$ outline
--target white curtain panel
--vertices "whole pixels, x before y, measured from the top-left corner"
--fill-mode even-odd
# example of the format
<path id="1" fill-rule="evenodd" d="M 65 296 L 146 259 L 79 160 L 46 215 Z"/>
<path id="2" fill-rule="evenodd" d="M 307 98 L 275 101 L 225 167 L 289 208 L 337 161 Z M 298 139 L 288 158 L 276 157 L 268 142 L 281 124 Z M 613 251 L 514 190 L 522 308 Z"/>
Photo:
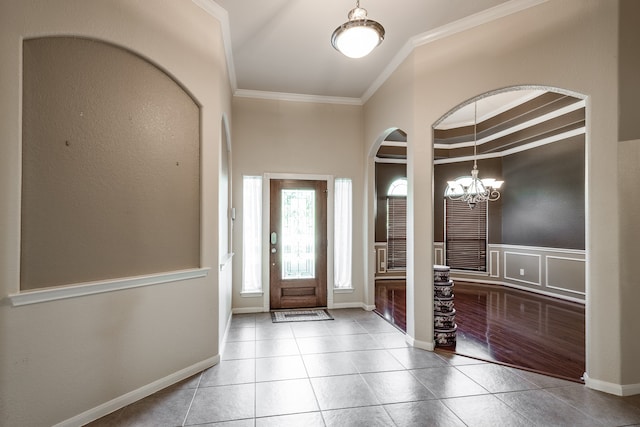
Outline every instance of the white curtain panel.
<path id="1" fill-rule="evenodd" d="M 349 179 L 335 179 L 335 200 L 334 207 L 335 211 L 334 220 L 334 288 L 339 289 L 352 289 L 351 267 L 352 261 L 352 181 Z"/>
<path id="2" fill-rule="evenodd" d="M 242 292 L 258 292 L 262 291 L 261 253 L 262 241 L 262 177 L 250 176 L 243 176 L 243 209 L 242 213 L 243 225 L 243 269 Z"/>

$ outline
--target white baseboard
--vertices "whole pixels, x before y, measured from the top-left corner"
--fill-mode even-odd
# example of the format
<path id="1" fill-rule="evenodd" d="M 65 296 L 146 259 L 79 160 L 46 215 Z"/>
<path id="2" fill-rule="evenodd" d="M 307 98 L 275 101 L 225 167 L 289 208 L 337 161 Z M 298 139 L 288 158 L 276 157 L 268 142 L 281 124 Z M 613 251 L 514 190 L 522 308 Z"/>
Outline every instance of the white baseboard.
<path id="1" fill-rule="evenodd" d="M 340 309 L 355 308 L 359 308 L 363 309 L 367 311 L 371 311 L 375 309 L 375 305 L 367 305 L 361 302 L 350 302 L 346 303 L 336 303 L 330 308 L 333 309 Z"/>
<path id="2" fill-rule="evenodd" d="M 405 338 L 407 343 L 413 347 L 429 351 L 434 351 L 435 347 L 435 343 L 433 342 L 429 342 L 417 340 L 412 337 L 406 334 Z"/>
<path id="3" fill-rule="evenodd" d="M 224 351 L 225 343 L 226 345 L 228 333 L 230 329 L 233 313 L 231 310 L 227 319 L 224 335 L 223 337 L 219 339 L 219 354 L 222 355 Z"/>
<path id="4" fill-rule="evenodd" d="M 515 284 L 498 280 L 488 280 L 457 276 L 452 273 L 450 278 L 455 281 L 466 282 L 471 282 L 480 284 L 502 286 L 519 290 L 528 291 L 537 294 L 551 297 L 568 301 L 582 304 L 586 303 L 585 299 L 577 298 L 560 294 Z"/>
<path id="5" fill-rule="evenodd" d="M 635 383 L 637 384 L 632 384 L 622 385 L 622 396 L 629 396 L 636 395 L 640 394 L 640 383 Z"/>
<path id="6" fill-rule="evenodd" d="M 268 310 L 265 310 L 262 306 L 260 307 L 255 307 L 237 308 L 233 308 L 232 311 L 233 314 L 248 314 L 257 313 L 268 312 Z"/>
<path id="7" fill-rule="evenodd" d="M 178 382 L 188 378 L 219 363 L 220 361 L 220 355 L 216 355 L 153 382 L 116 398 L 73 417 L 55 425 L 54 427 L 74 427 L 86 424 L 109 414 L 130 404 L 142 399 Z"/>
<path id="8" fill-rule="evenodd" d="M 361 302 L 351 302 L 347 303 L 334 303 L 330 309 L 362 308 L 367 311 L 371 311 L 375 309 L 375 305 L 367 305 Z M 245 308 L 233 308 L 232 311 L 233 314 L 247 314 L 269 312 L 262 307 L 247 307 Z"/>
<path id="9" fill-rule="evenodd" d="M 593 379 L 591 378 L 585 373 L 583 377 L 585 382 L 585 386 L 592 389 L 619 396 L 628 396 L 640 394 L 640 384 L 630 384 L 622 385 L 599 380 Z"/>

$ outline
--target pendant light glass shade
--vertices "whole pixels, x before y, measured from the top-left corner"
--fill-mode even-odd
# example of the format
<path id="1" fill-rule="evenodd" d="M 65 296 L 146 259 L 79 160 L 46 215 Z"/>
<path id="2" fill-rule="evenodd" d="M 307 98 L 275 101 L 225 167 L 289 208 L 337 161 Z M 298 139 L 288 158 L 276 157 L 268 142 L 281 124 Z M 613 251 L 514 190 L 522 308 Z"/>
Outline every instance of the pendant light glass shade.
<path id="1" fill-rule="evenodd" d="M 359 1 L 357 1 L 356 7 L 349 12 L 348 17 L 349 20 L 336 29 L 333 34 L 331 40 L 332 46 L 346 56 L 352 58 L 360 58 L 366 56 L 384 40 L 385 31 L 381 24 L 367 18 L 367 11 L 359 6 Z"/>

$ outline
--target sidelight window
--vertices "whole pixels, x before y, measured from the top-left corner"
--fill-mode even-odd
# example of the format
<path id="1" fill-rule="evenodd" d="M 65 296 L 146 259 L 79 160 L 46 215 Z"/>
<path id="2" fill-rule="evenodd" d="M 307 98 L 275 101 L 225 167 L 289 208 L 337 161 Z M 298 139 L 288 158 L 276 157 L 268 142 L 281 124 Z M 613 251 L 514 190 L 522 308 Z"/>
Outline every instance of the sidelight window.
<path id="1" fill-rule="evenodd" d="M 262 177 L 258 176 L 243 176 L 243 204 L 242 209 L 243 231 L 243 263 L 242 292 L 248 293 L 262 291 L 262 252 L 261 248 L 262 242 Z"/>

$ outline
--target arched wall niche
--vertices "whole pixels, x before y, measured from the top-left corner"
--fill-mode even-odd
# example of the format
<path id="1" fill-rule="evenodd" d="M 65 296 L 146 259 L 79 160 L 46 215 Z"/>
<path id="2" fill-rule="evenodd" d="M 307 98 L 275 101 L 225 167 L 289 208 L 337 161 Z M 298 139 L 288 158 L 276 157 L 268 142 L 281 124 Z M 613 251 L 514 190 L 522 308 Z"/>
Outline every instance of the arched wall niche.
<path id="1" fill-rule="evenodd" d="M 220 214 L 219 212 L 220 226 L 219 234 L 220 238 L 220 247 L 219 251 L 221 259 L 220 261 L 221 265 L 228 261 L 233 251 L 232 238 L 233 219 L 232 210 L 232 157 L 230 133 L 227 115 L 223 114 L 221 121 L 220 146 L 220 169 L 219 198 Z"/>
<path id="2" fill-rule="evenodd" d="M 218 344 L 220 349 L 224 346 L 223 340 L 232 308 L 232 277 L 233 239 L 233 229 L 235 217 L 233 206 L 233 176 L 232 147 L 228 116 L 223 112 L 220 124 L 220 140 L 219 177 L 217 193 L 218 201 L 218 213 L 219 227 L 218 231 L 219 259 L 218 291 L 219 295 L 218 304 L 218 313 L 219 317 L 218 328 Z M 210 240 L 215 237 L 207 235 Z"/>
<path id="3" fill-rule="evenodd" d="M 43 37 L 23 40 L 22 198 L 21 221 L 21 290 L 26 290 L 194 268 L 200 267 L 200 134 L 201 126 L 200 105 L 188 91 L 161 68 L 127 49 L 95 39 L 76 37 Z"/>

